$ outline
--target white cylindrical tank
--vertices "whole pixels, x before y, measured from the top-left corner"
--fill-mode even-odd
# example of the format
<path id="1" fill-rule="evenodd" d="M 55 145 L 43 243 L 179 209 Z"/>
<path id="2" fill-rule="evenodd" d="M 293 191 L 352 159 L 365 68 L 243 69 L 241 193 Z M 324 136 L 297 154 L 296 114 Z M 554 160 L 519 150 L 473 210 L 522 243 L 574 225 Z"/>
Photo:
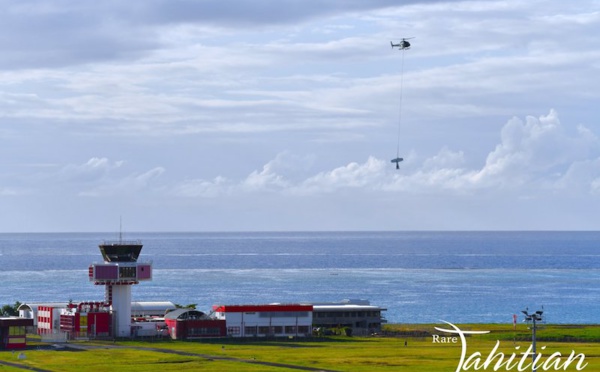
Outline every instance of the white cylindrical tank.
<path id="1" fill-rule="evenodd" d="M 115 330 L 115 337 L 131 337 L 131 285 L 114 285 L 112 289 L 112 302 L 113 320 L 115 323 L 113 326 Z"/>

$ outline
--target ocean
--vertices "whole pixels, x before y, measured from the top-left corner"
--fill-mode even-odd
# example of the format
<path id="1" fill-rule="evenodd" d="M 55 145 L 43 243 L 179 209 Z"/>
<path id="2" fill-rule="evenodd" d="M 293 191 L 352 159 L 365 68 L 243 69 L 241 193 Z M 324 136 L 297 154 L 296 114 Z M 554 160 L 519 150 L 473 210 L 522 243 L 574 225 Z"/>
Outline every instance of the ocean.
<path id="1" fill-rule="evenodd" d="M 144 245 L 139 261 L 153 261 L 153 280 L 133 286 L 133 301 L 171 301 L 180 305 L 196 304 L 199 310 L 209 312 L 213 304 L 251 304 L 337 301 L 345 299 L 367 299 L 373 304 L 386 308 L 385 316 L 389 323 L 437 323 L 441 320 L 457 323 L 511 323 L 513 315 L 527 308 L 532 312 L 543 308 L 546 322 L 600 324 L 600 232 L 235 232 L 218 233 L 126 233 L 125 240 L 142 240 Z M 118 239 L 117 233 L 0 233 L 0 304 L 81 301 L 102 301 L 104 289 L 88 281 L 88 268 L 91 263 L 103 261 L 97 245 L 102 241 Z"/>

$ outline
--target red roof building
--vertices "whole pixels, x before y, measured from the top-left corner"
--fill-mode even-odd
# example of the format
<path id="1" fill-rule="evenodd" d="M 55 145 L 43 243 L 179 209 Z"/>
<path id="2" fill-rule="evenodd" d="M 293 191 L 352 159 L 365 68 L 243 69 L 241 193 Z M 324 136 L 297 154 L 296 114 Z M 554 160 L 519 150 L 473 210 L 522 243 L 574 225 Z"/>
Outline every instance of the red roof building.
<path id="1" fill-rule="evenodd" d="M 202 312 L 189 308 L 181 308 L 169 312 L 165 315 L 164 319 L 170 335 L 172 339 L 176 339 L 181 340 L 198 338 L 221 337 L 225 337 L 225 321 L 211 318 Z"/>
<path id="2" fill-rule="evenodd" d="M 233 337 L 298 337 L 308 336 L 312 334 L 312 316 L 313 306 L 302 304 L 267 304 L 263 305 L 217 305 L 213 306 L 213 312 L 215 317 L 226 321 L 227 335 Z"/>

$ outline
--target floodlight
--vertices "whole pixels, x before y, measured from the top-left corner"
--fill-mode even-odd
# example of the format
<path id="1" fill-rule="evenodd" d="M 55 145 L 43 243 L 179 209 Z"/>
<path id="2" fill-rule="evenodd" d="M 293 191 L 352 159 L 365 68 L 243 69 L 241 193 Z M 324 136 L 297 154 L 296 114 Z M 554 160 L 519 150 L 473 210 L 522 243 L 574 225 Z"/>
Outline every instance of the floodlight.
<path id="1" fill-rule="evenodd" d="M 535 368 L 536 348 L 536 338 L 537 322 L 543 320 L 542 316 L 543 312 L 542 310 L 539 310 L 534 313 L 530 314 L 525 310 L 521 312 L 525 315 L 525 321 L 532 321 L 533 325 L 531 328 L 532 330 L 532 359 L 534 363 L 532 365 L 532 371 L 534 372 L 538 369 Z"/>

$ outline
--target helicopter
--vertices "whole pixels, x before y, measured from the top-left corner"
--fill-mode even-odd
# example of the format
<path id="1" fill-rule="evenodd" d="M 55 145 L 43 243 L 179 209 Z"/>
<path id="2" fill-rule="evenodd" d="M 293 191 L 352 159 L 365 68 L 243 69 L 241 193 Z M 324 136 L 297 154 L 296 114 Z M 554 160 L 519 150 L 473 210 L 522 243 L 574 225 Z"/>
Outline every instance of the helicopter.
<path id="1" fill-rule="evenodd" d="M 406 40 L 412 39 L 412 37 L 410 38 L 402 38 L 400 42 L 398 44 L 394 44 L 391 40 L 390 43 L 392 48 L 397 47 L 398 47 L 399 50 L 403 50 L 410 49 L 411 44 Z"/>

